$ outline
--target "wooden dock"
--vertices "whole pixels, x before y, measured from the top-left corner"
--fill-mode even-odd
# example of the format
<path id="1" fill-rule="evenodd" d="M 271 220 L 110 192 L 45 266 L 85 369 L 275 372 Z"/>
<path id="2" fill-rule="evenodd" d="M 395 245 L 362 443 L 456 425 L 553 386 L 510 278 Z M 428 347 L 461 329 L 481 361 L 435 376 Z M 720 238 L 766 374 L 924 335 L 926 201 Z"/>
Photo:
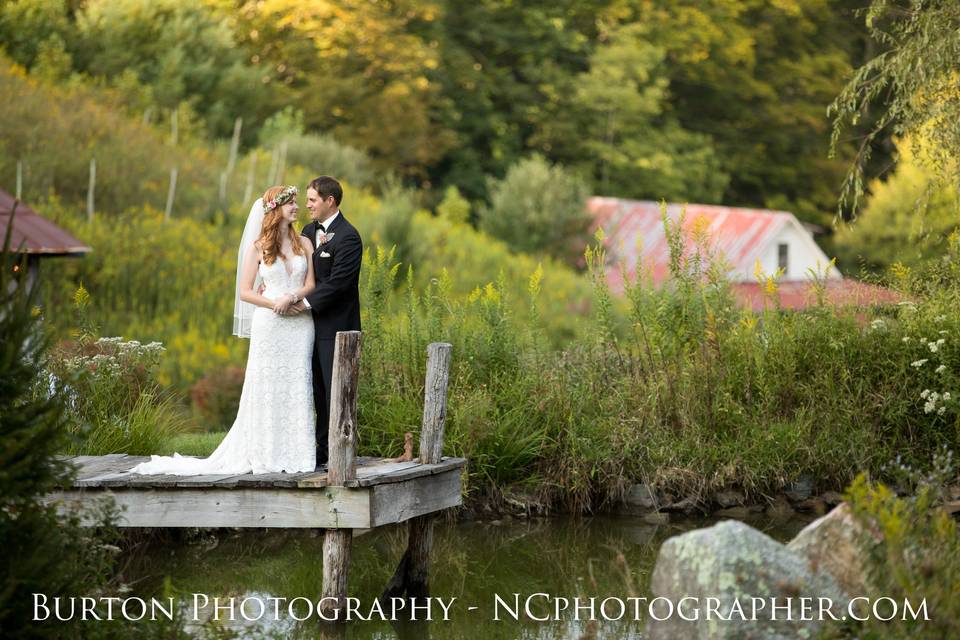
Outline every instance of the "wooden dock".
<path id="1" fill-rule="evenodd" d="M 345 607 L 353 531 L 408 521 L 408 547 L 382 597 L 426 597 L 429 593 L 429 572 L 433 533 L 433 513 L 462 504 L 461 475 L 467 460 L 442 456 L 451 350 L 450 344 L 433 343 L 428 346 L 423 416 L 417 457 L 413 456 L 413 435 L 405 434 L 405 455 L 398 459 L 358 457 L 357 396 L 361 332 L 339 332 L 336 337 L 328 431 L 329 463 L 313 472 L 198 476 L 144 475 L 124 473 L 147 458 L 121 454 L 73 457 L 79 471 L 72 484 L 46 497 L 60 509 L 88 513 L 100 499 L 112 499 L 121 509 L 119 525 L 127 527 L 249 527 L 324 528 L 322 609 L 327 619 L 339 619 Z"/>
<path id="2" fill-rule="evenodd" d="M 126 474 L 132 467 L 149 458 L 120 454 L 103 456 L 79 456 L 68 459 L 80 468 L 71 487 L 48 496 L 47 501 L 55 502 L 64 510 L 84 510 L 84 505 L 103 497 L 111 497 L 121 510 L 118 525 L 122 527 L 254 527 L 348 529 L 368 529 L 400 522 L 462 504 L 460 475 L 466 459 L 445 457 L 438 464 L 423 464 L 416 460 L 400 462 L 368 457 L 356 458 L 356 478 L 344 481 L 342 486 L 330 486 L 326 468 L 306 473 L 287 473 L 189 476 Z"/>

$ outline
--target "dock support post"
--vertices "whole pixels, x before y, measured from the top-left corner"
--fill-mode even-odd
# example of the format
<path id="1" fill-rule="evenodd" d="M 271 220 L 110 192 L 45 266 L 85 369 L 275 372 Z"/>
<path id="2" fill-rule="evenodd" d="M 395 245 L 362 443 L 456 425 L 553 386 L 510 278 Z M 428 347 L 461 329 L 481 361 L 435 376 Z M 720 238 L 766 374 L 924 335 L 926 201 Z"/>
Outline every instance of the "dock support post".
<path id="1" fill-rule="evenodd" d="M 346 481 L 356 479 L 356 453 L 358 441 L 357 422 L 357 392 L 361 339 L 361 331 L 337 332 L 331 386 L 330 425 L 328 432 L 328 486 L 343 486 Z M 352 529 L 326 529 L 323 550 L 323 562 L 322 611 L 326 618 L 340 617 L 346 602 L 352 535 Z"/>
<path id="2" fill-rule="evenodd" d="M 441 462 L 447 404 L 447 393 L 452 346 L 447 343 L 431 343 L 428 347 L 428 353 L 423 421 L 420 438 L 419 458 L 422 464 L 435 464 Z M 433 542 L 433 519 L 432 514 L 411 518 L 408 527 L 408 546 L 402 560 L 381 596 L 381 600 L 385 601 L 392 597 L 402 597 L 405 591 L 408 597 L 417 599 L 429 597 L 430 554 Z"/>

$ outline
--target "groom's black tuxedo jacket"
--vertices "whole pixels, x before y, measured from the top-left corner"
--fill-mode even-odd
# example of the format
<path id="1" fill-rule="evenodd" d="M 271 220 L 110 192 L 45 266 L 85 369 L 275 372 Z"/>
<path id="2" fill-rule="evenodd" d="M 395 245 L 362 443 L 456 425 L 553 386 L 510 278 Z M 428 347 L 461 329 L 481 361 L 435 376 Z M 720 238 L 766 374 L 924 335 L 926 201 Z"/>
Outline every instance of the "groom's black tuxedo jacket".
<path id="1" fill-rule="evenodd" d="M 363 249 L 360 234 L 346 219 L 341 211 L 326 231 L 327 235 L 333 233 L 333 238 L 321 246 L 314 246 L 313 259 L 316 287 L 305 297 L 311 308 L 317 339 L 333 339 L 338 331 L 360 331 L 359 277 Z M 319 223 L 311 222 L 304 227 L 301 233 L 314 244 Z"/>

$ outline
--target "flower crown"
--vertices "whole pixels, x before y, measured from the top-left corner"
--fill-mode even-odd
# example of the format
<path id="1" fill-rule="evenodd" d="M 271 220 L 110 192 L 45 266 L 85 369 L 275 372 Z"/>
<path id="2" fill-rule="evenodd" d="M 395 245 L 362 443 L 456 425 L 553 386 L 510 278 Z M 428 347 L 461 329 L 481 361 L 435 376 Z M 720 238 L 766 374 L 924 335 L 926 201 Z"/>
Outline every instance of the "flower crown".
<path id="1" fill-rule="evenodd" d="M 284 190 L 272 199 L 268 201 L 264 204 L 264 209 L 266 213 L 289 202 L 297 195 L 298 191 L 296 186 L 291 185 L 284 188 Z"/>

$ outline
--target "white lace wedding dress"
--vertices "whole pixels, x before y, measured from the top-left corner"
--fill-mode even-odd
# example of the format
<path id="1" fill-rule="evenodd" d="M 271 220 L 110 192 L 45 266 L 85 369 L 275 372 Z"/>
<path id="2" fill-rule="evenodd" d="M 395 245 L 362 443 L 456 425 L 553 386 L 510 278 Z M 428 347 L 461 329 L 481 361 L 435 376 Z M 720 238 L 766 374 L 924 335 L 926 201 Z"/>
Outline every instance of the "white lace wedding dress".
<path id="1" fill-rule="evenodd" d="M 288 317 L 279 315 L 269 308 L 257 307 L 253 314 L 248 359 L 239 407 L 235 422 L 217 449 L 207 458 L 153 455 L 150 460 L 132 468 L 130 473 L 184 475 L 288 472 L 292 473 L 313 471 L 315 467 L 315 411 L 313 402 L 311 361 L 314 339 L 314 325 L 309 311 Z M 295 255 L 288 262 L 280 258 L 268 266 L 261 262 L 259 272 L 265 286 L 263 297 L 277 299 L 302 287 L 307 273 L 307 257 Z"/>

